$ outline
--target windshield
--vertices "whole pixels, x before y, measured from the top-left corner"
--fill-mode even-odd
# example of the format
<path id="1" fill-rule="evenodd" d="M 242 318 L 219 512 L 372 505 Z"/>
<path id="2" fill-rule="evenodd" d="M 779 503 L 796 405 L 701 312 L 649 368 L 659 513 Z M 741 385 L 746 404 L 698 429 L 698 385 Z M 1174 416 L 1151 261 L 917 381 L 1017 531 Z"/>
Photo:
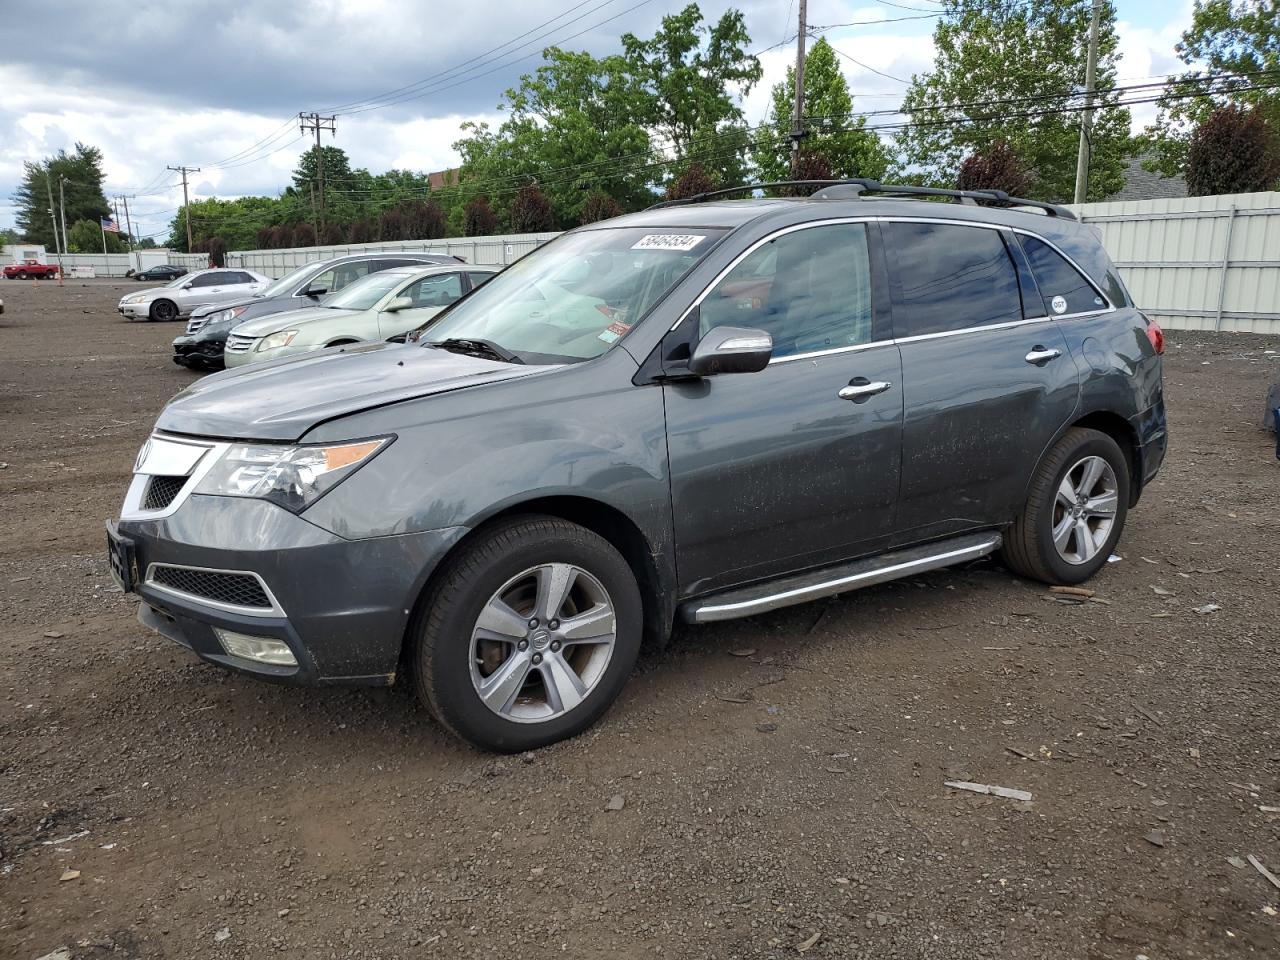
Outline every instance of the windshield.
<path id="1" fill-rule="evenodd" d="M 388 293 L 408 279 L 408 275 L 394 271 L 385 271 L 368 275 L 352 282 L 341 290 L 321 300 L 322 306 L 339 309 L 366 310 L 371 308 Z"/>
<path id="2" fill-rule="evenodd" d="M 447 340 L 485 340 L 528 362 L 575 362 L 599 356 L 611 348 L 635 323 L 702 258 L 724 231 L 705 228 L 683 233 L 667 228 L 604 228 L 565 235 L 511 265 L 424 329 L 419 339 L 425 346 Z"/>
<path id="3" fill-rule="evenodd" d="M 291 271 L 272 283 L 257 295 L 263 297 L 269 297 L 282 296 L 292 292 L 292 290 L 308 273 L 316 271 L 326 261 L 305 264 Z"/>

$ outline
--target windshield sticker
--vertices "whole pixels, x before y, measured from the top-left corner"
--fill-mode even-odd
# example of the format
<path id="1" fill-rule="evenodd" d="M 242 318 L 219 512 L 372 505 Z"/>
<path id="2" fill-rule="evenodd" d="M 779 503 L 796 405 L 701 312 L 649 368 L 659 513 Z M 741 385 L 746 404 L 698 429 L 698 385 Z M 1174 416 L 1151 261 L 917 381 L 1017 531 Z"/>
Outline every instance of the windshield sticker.
<path id="1" fill-rule="evenodd" d="M 1056 314 L 1061 314 L 1065 312 L 1067 308 L 1067 302 L 1064 297 L 1059 295 L 1054 297 L 1051 302 L 1051 307 Z"/>
<path id="2" fill-rule="evenodd" d="M 630 325 L 616 320 L 598 335 L 598 339 L 610 344 L 615 342 L 630 329 Z"/>
<path id="3" fill-rule="evenodd" d="M 632 250 L 658 250 L 687 252 L 697 246 L 702 240 L 706 239 L 706 235 L 658 234 L 650 234 L 643 237 L 631 246 Z"/>

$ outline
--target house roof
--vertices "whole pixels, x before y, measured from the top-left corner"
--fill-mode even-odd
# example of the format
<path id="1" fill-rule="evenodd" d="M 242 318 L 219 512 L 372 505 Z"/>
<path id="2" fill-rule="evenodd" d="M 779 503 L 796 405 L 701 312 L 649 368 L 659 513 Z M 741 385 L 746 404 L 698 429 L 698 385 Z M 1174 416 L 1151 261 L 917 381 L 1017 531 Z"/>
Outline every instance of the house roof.
<path id="1" fill-rule="evenodd" d="M 1128 166 L 1124 173 L 1124 186 L 1117 192 L 1107 197 L 1107 201 L 1141 200 L 1154 199 L 1178 199 L 1187 197 L 1187 187 L 1183 176 L 1166 177 L 1159 173 L 1146 170 L 1143 166 L 1143 162 L 1151 159 L 1150 155 L 1140 155 L 1130 159 Z"/>

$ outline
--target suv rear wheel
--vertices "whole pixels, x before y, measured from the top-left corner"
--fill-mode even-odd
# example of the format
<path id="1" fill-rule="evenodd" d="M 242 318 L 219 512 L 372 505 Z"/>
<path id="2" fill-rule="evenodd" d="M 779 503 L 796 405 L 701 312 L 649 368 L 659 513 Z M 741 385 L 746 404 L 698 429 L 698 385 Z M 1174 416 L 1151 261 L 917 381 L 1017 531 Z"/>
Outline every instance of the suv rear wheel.
<path id="1" fill-rule="evenodd" d="M 506 752 L 529 750 L 575 735 L 595 722 L 615 700 L 630 675 L 639 650 L 642 628 L 642 606 L 638 586 L 629 565 L 612 545 L 589 530 L 556 518 L 531 516 L 506 521 L 483 533 L 452 560 L 426 599 L 416 629 L 413 665 L 419 698 L 447 728 L 482 748 Z"/>
<path id="2" fill-rule="evenodd" d="M 1025 507 L 1005 537 L 1002 555 L 1007 565 L 1022 576 L 1055 584 L 1076 584 L 1090 578 L 1106 563 L 1120 537 L 1127 514 L 1130 485 L 1128 461 L 1115 440 L 1100 431 L 1073 427 L 1057 442 L 1037 468 Z"/>

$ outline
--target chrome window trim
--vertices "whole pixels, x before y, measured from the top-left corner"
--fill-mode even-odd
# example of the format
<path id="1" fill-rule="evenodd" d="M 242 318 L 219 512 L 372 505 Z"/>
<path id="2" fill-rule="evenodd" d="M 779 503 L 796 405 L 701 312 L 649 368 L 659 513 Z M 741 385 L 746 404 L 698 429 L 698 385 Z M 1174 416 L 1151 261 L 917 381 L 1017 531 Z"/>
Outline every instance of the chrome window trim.
<path id="1" fill-rule="evenodd" d="M 144 581 L 144 585 L 157 592 L 217 610 L 248 616 L 284 618 L 286 614 L 275 596 L 261 576 L 254 571 L 199 567 L 194 565 L 151 562 L 148 566 Z M 272 606 L 268 607 L 250 607 L 218 601 L 183 591 L 155 581 L 154 576 L 156 569 L 161 567 L 169 569 L 184 570 L 206 573 L 228 574 L 253 577 L 257 582 Z"/>
<path id="2" fill-rule="evenodd" d="M 1089 285 L 1107 306 L 1096 310 L 1057 315 L 1049 314 L 996 324 L 984 324 L 953 330 L 890 339 L 770 359 L 769 365 L 866 349 L 895 343 L 900 344 L 967 334 L 985 330 L 1010 329 L 1035 323 L 1094 316 L 1114 312 L 1118 309 L 1074 259 L 1051 240 L 1033 230 L 1001 224 L 943 218 L 894 215 L 868 215 L 855 217 L 843 217 L 811 221 L 782 228 L 757 240 L 738 255 L 699 293 L 667 332 L 673 332 L 701 304 L 715 287 L 744 260 L 763 245 L 787 234 L 816 227 L 856 223 L 890 222 L 925 223 L 1007 231 L 1032 237 L 1044 243 L 1062 257 Z"/>

